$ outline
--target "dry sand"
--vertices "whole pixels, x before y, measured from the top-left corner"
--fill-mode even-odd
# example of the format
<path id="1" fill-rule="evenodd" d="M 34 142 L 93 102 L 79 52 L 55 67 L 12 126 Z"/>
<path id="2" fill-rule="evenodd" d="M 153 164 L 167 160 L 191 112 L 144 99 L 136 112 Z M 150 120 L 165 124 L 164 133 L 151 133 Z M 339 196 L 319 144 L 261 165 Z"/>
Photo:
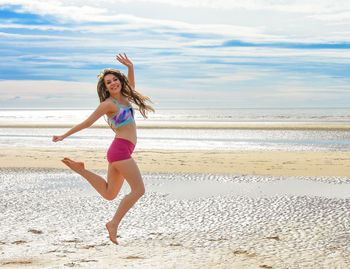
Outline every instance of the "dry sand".
<path id="1" fill-rule="evenodd" d="M 302 151 L 188 151 L 177 151 L 169 150 L 165 151 L 151 150 L 136 150 L 133 155 L 142 172 L 193 173 L 206 173 L 240 175 L 244 174 L 257 175 L 290 176 L 329 176 L 348 177 L 350 174 L 350 152 L 324 152 Z M 23 149 L 11 148 L 0 148 L 0 167 L 5 168 L 67 168 L 59 161 L 64 157 L 68 157 L 74 160 L 82 161 L 86 163 L 87 168 L 92 169 L 107 170 L 106 150 L 80 149 L 79 150 L 65 149 L 57 149 L 27 148 Z"/>

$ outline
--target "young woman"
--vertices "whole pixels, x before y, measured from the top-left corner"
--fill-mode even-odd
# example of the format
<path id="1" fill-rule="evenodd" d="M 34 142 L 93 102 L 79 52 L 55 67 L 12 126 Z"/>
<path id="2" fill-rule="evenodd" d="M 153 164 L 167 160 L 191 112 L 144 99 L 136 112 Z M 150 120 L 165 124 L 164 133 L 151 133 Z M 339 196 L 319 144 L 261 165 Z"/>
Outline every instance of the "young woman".
<path id="1" fill-rule="evenodd" d="M 119 54 L 116 58 L 119 62 L 128 67 L 128 77 L 114 69 L 106 69 L 102 71 L 98 77 L 97 91 L 100 100 L 100 104 L 94 112 L 84 121 L 71 129 L 61 136 L 53 136 L 53 142 L 58 142 L 77 132 L 89 127 L 104 114 L 108 117 L 108 123 L 116 134 L 115 138 L 109 148 L 107 154 L 107 159 L 109 163 L 108 168 L 107 182 L 101 177 L 85 168 L 83 162 L 76 162 L 68 158 L 64 158 L 62 162 L 74 171 L 87 179 L 90 184 L 97 190 L 102 197 L 109 200 L 113 200 L 119 193 L 125 178 L 132 191 L 123 198 L 113 218 L 106 225 L 110 239 L 113 243 L 118 244 L 116 239 L 118 227 L 122 219 L 136 202 L 145 192 L 143 181 L 138 166 L 131 156 L 137 141 L 136 126 L 134 118 L 134 110 L 130 103 L 131 102 L 137 105 L 142 115 L 146 118 L 146 111 L 154 111 L 153 108 L 146 104 L 150 99 L 135 91 L 134 72 L 133 65 L 126 55 Z"/>

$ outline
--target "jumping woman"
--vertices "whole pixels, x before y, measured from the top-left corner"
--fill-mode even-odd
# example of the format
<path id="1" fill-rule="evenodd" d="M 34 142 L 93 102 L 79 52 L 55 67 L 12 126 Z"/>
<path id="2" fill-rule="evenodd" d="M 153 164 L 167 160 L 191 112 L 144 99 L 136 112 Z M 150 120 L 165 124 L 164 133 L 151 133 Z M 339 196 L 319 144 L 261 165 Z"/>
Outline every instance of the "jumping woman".
<path id="1" fill-rule="evenodd" d="M 146 101 L 152 102 L 149 98 L 135 91 L 134 71 L 132 63 L 125 54 L 120 54 L 116 57 L 119 62 L 128 67 L 128 75 L 127 77 L 119 71 L 114 69 L 109 68 L 102 71 L 98 77 L 97 90 L 100 101 L 100 104 L 94 112 L 84 121 L 71 129 L 61 136 L 53 136 L 53 142 L 58 142 L 77 132 L 89 127 L 102 116 L 106 115 L 108 119 L 108 123 L 116 135 L 107 152 L 108 168 L 107 182 L 100 176 L 86 169 L 83 162 L 76 162 L 66 157 L 61 161 L 71 169 L 85 178 L 97 191 L 101 196 L 108 200 L 113 200 L 119 192 L 125 179 L 130 186 L 131 192 L 122 199 L 118 208 L 113 218 L 106 225 L 110 239 L 113 243 L 118 244 L 117 239 L 117 232 L 119 224 L 124 216 L 145 192 L 144 184 L 138 166 L 131 156 L 137 141 L 137 137 L 134 110 L 130 103 L 133 103 L 137 105 L 142 116 L 146 118 L 146 111 L 154 111 L 152 107 L 146 104 Z"/>

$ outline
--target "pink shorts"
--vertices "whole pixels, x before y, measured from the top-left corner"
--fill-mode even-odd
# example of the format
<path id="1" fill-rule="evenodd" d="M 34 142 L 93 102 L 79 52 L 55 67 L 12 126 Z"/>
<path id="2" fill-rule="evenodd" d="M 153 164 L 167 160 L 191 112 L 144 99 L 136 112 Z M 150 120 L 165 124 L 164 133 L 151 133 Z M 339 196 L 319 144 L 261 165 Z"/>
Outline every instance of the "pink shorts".
<path id="1" fill-rule="evenodd" d="M 109 148 L 107 152 L 107 159 L 109 163 L 110 163 L 123 160 L 130 159 L 135 147 L 135 146 L 131 141 L 121 138 L 115 138 Z"/>

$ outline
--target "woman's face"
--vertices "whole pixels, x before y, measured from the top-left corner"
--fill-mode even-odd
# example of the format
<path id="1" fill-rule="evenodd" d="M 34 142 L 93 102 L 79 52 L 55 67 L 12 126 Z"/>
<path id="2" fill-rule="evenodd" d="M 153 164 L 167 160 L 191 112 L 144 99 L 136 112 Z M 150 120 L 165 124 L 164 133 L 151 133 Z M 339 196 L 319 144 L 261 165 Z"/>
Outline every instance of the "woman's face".
<path id="1" fill-rule="evenodd" d="M 112 74 L 108 74 L 104 77 L 104 81 L 107 91 L 111 93 L 109 94 L 117 93 L 121 91 L 121 83 L 117 76 L 116 76 Z"/>

